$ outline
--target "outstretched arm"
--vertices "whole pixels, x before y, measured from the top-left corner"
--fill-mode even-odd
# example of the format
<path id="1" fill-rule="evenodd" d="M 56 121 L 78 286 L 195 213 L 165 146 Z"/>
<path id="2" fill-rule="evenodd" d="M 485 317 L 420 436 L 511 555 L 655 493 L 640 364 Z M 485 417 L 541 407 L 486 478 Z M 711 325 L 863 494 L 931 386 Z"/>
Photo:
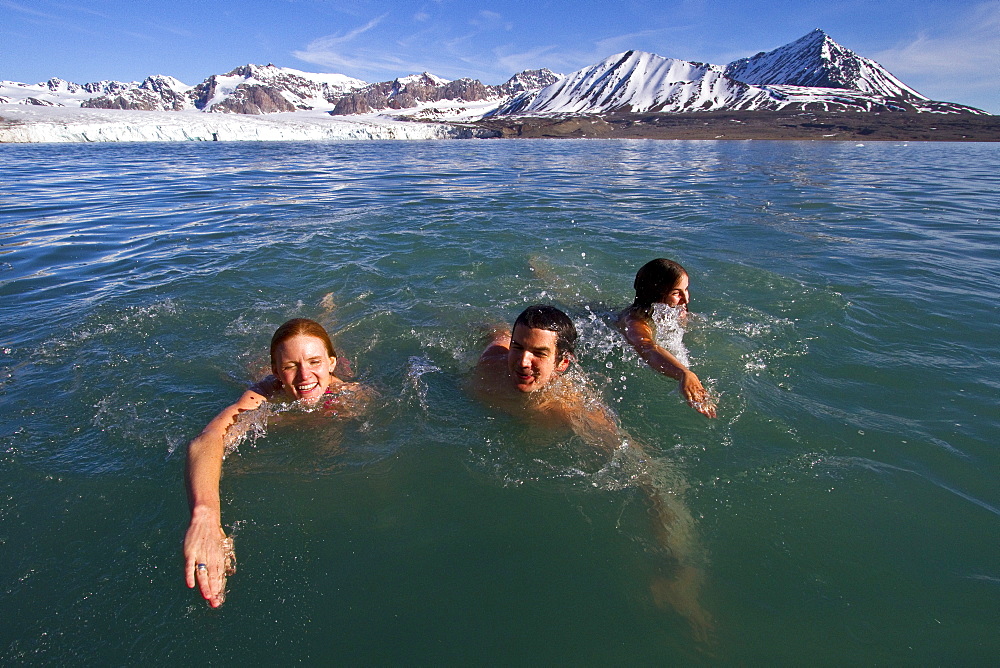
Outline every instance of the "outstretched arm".
<path id="1" fill-rule="evenodd" d="M 232 546 L 221 526 L 220 482 L 227 432 L 236 422 L 240 413 L 257 408 L 266 400 L 264 396 L 249 389 L 232 405 L 220 412 L 188 446 L 186 478 L 191 515 L 191 519 L 184 541 L 185 580 L 189 588 L 199 587 L 202 595 L 213 608 L 223 604 L 226 576 L 234 570 Z M 206 568 L 198 568 L 203 563 Z"/>
<path id="2" fill-rule="evenodd" d="M 626 339 L 648 366 L 662 374 L 679 381 L 680 392 L 690 406 L 707 417 L 716 417 L 716 409 L 714 400 L 704 387 L 695 373 L 691 371 L 666 349 L 656 343 L 652 327 L 648 321 L 627 313 L 621 320 L 620 326 Z"/>

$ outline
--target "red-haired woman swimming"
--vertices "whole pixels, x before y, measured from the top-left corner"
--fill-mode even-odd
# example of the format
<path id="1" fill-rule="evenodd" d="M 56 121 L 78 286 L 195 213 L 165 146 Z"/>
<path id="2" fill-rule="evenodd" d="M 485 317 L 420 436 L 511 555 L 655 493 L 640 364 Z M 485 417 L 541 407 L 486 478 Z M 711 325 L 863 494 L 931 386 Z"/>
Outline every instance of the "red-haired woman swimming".
<path id="1" fill-rule="evenodd" d="M 274 332 L 270 345 L 271 375 L 249 389 L 232 405 L 220 412 L 188 446 L 187 465 L 187 485 L 192 517 L 184 540 L 185 576 L 188 588 L 199 587 L 201 593 L 212 607 L 218 607 L 224 602 L 226 577 L 236 571 L 231 539 L 222 530 L 219 484 L 227 442 L 241 414 L 258 408 L 266 402 L 294 402 L 335 412 L 342 417 L 351 417 L 363 402 L 365 389 L 357 383 L 349 383 L 336 376 L 337 354 L 328 334 L 318 322 L 298 317 L 285 323 Z"/>

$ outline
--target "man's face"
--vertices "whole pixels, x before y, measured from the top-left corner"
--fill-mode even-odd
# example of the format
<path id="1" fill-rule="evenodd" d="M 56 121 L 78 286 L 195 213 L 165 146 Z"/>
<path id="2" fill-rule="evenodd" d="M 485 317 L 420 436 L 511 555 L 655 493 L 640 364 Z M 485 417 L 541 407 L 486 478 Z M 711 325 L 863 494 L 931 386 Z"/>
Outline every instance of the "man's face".
<path id="1" fill-rule="evenodd" d="M 569 359 L 565 358 L 560 360 L 556 348 L 557 334 L 549 330 L 530 328 L 518 323 L 511 336 L 508 357 L 508 367 L 516 388 L 522 392 L 532 392 L 541 389 L 556 375 L 566 370 L 569 365 Z"/>

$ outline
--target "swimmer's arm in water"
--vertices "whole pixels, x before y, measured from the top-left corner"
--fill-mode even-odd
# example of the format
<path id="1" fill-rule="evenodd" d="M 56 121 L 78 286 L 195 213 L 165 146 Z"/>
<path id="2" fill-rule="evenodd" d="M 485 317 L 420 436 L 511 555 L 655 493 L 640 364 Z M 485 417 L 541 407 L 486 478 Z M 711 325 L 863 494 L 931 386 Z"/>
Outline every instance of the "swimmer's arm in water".
<path id="1" fill-rule="evenodd" d="M 614 452 L 626 439 L 610 410 L 602 404 L 587 407 L 580 402 L 574 402 L 562 407 L 563 414 L 574 432 L 578 436 L 591 446 L 608 453 Z"/>
<path id="2" fill-rule="evenodd" d="M 489 401 L 492 394 L 502 387 L 501 378 L 505 378 L 507 371 L 507 358 L 509 350 L 511 332 L 506 326 L 499 325 L 489 327 L 484 333 L 484 342 L 486 346 L 473 370 L 470 380 L 470 390 L 482 400 Z"/>
<path id="3" fill-rule="evenodd" d="M 378 392 L 372 387 L 358 382 L 342 382 L 334 387 L 333 397 L 327 400 L 325 406 L 332 414 L 341 419 L 350 419 L 357 418 L 367 413 L 378 396 Z"/>
<path id="4" fill-rule="evenodd" d="M 626 339 L 648 366 L 662 374 L 679 381 L 679 387 L 682 395 L 691 407 L 708 417 L 717 417 L 714 400 L 704 387 L 695 373 L 691 371 L 667 350 L 656 344 L 652 327 L 649 321 L 628 312 L 620 319 L 619 326 Z"/>
<path id="5" fill-rule="evenodd" d="M 224 599 L 224 587 L 231 557 L 224 542 L 227 538 L 221 525 L 220 481 L 226 441 L 227 430 L 236 423 L 240 413 L 258 408 L 268 398 L 256 390 L 248 390 L 232 405 L 220 412 L 188 446 L 186 478 L 191 515 L 191 519 L 184 541 L 185 578 L 188 588 L 199 587 L 202 595 L 212 607 L 219 607 Z M 205 563 L 208 569 L 196 571 L 196 565 Z"/>
<path id="6" fill-rule="evenodd" d="M 688 621 L 697 639 L 706 641 L 712 629 L 712 617 L 700 602 L 704 573 L 697 557 L 700 552 L 695 531 L 695 522 L 690 512 L 677 494 L 662 490 L 652 474 L 655 465 L 643 446 L 620 427 L 610 409 L 600 405 L 587 410 L 578 411 L 574 431 L 592 446 L 609 452 L 626 445 L 638 467 L 635 482 L 645 495 L 653 533 L 664 557 L 662 573 L 654 577 L 649 586 L 657 606 L 670 606 Z"/>

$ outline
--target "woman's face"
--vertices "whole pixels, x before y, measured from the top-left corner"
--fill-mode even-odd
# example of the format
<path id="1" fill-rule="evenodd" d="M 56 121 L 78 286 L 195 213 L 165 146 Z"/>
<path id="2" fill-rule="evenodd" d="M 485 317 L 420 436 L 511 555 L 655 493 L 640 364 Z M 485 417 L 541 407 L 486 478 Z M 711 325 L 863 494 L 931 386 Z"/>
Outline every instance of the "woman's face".
<path id="1" fill-rule="evenodd" d="M 686 274 L 682 274 L 676 284 L 661 297 L 660 302 L 672 307 L 686 307 L 689 302 L 689 293 L 688 289 L 689 283 L 689 279 Z"/>
<path id="2" fill-rule="evenodd" d="M 333 371 L 337 358 L 329 356 L 325 345 L 321 339 L 306 335 L 298 335 L 281 342 L 275 350 L 272 362 L 272 370 L 276 378 L 281 381 L 283 387 L 293 400 L 299 400 L 305 403 L 312 403 L 318 400 L 327 390 L 334 378 Z"/>

